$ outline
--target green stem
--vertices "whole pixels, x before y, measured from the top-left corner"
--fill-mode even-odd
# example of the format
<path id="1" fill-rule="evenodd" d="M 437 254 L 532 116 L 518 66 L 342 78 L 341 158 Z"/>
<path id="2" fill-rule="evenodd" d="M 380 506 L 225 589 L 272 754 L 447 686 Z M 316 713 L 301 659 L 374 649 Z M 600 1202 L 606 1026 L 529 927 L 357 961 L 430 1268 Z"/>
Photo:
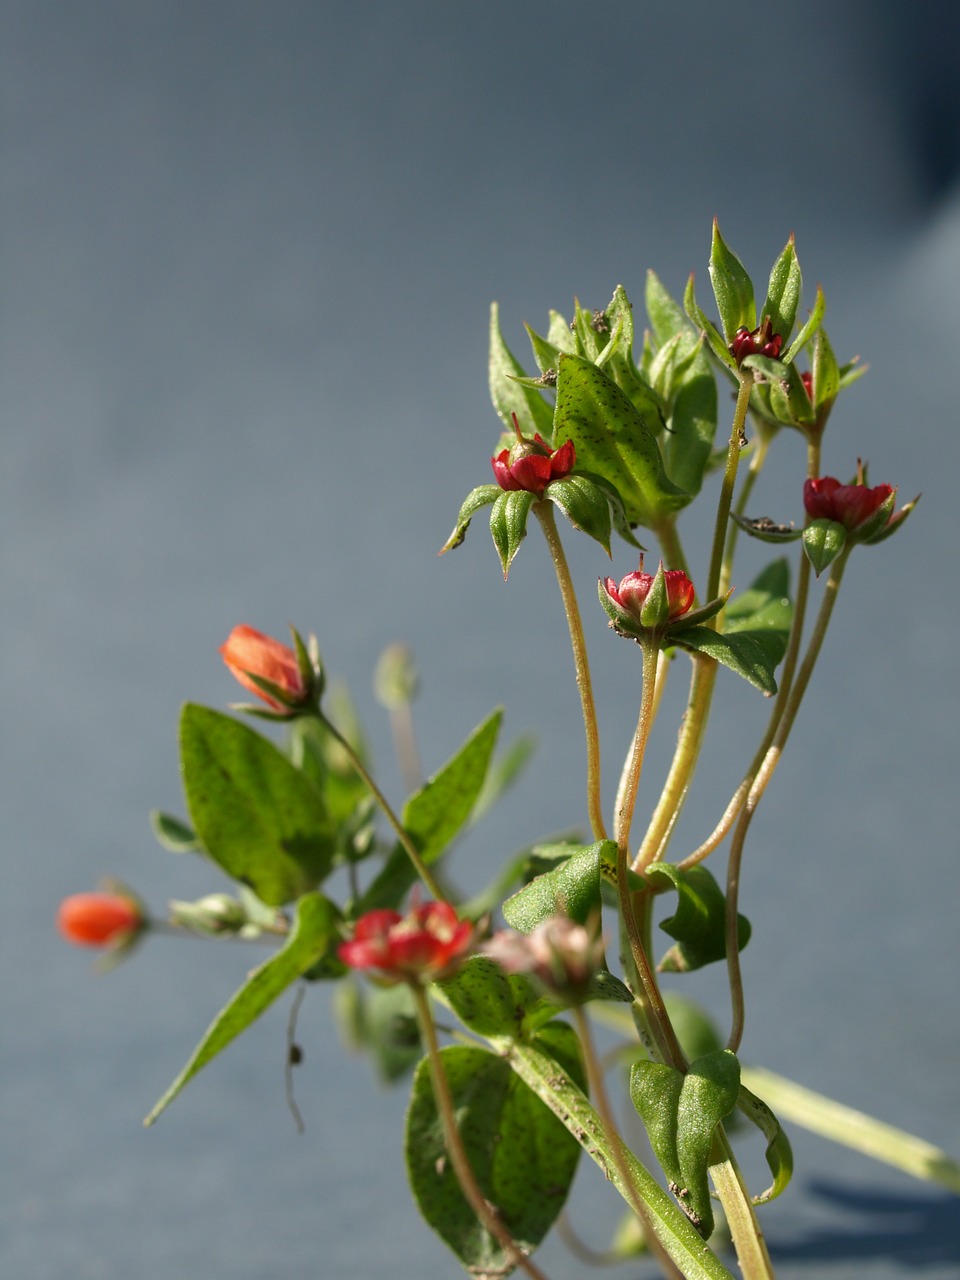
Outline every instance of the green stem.
<path id="1" fill-rule="evenodd" d="M 435 899 L 445 901 L 446 896 L 423 861 L 414 843 L 385 797 L 363 764 L 356 752 L 348 741 L 322 713 L 318 711 L 318 717 L 327 729 L 344 750 L 354 769 L 368 787 L 396 835 L 399 842 L 409 857 L 419 877 Z"/>
<path id="2" fill-rule="evenodd" d="M 687 795 L 704 741 L 718 664 L 704 655 L 693 655 L 693 668 L 687 706 L 676 749 L 665 785 L 634 863 L 635 869 L 641 869 L 662 857 Z M 744 427 L 753 381 L 749 374 L 742 378 L 737 398 L 717 512 L 707 582 L 702 599 L 708 601 L 715 599 L 719 591 L 730 512 L 744 433 Z M 715 626 L 717 621 L 712 620 L 706 625 Z"/>
<path id="3" fill-rule="evenodd" d="M 667 569 L 679 569 L 690 577 L 688 564 L 678 532 L 675 513 L 666 516 L 659 522 L 652 526 L 653 531 L 659 541 Z"/>
<path id="4" fill-rule="evenodd" d="M 764 1235 L 729 1142 L 721 1124 L 717 1131 L 714 1148 L 717 1159 L 708 1169 L 724 1210 L 744 1280 L 773 1280 L 774 1274 Z"/>
<path id="5" fill-rule="evenodd" d="M 753 489 L 765 463 L 772 437 L 764 427 L 758 425 L 756 429 L 754 450 L 735 505 L 734 514 L 743 517 Z M 736 520 L 730 520 L 728 526 L 718 593 L 723 594 L 729 587 L 735 553 L 740 527 Z"/>
<path id="6" fill-rule="evenodd" d="M 553 561 L 567 619 L 574 659 L 577 686 L 580 696 L 586 741 L 587 761 L 587 803 L 590 825 L 595 840 L 607 839 L 602 812 L 599 735 L 587 651 L 580 612 L 569 568 L 556 525 L 551 501 L 541 501 L 534 504 L 533 510 L 541 525 Z"/>
<path id="7" fill-rule="evenodd" d="M 750 787 L 732 839 L 728 867 L 726 895 L 726 938 L 727 960 L 732 1009 L 732 1023 L 727 1047 L 736 1052 L 742 1039 L 744 1024 L 744 1000 L 737 937 L 737 910 L 743 849 L 747 833 L 755 811 L 777 767 L 821 649 L 833 610 L 852 545 L 848 543 L 835 561 L 825 588 L 823 600 L 803 659 L 769 747 Z"/>
<path id="8" fill-rule="evenodd" d="M 503 1248 L 510 1261 L 534 1280 L 546 1280 L 545 1275 L 521 1249 L 484 1195 L 471 1166 L 458 1127 L 454 1105 L 439 1049 L 434 1022 L 425 990 L 417 984 L 411 984 L 420 1032 L 427 1051 L 434 1096 L 443 1127 L 445 1144 L 461 1190 L 478 1220 Z"/>
<path id="9" fill-rule="evenodd" d="M 617 891 L 622 922 L 629 945 L 629 960 L 639 981 L 639 988 L 634 991 L 644 1024 L 655 1041 L 657 1053 L 662 1060 L 683 1070 L 685 1059 L 669 1018 L 638 922 L 638 907 L 642 918 L 646 918 L 648 893 L 636 894 L 631 890 L 628 879 L 630 831 L 654 707 L 659 649 L 655 642 L 642 643 L 643 663 L 643 687 L 638 721 L 621 783 L 619 806 L 616 816 L 615 835 L 617 842 Z"/>
<path id="10" fill-rule="evenodd" d="M 650 1215 L 628 1163 L 627 1150 L 615 1122 L 607 1093 L 602 1070 L 597 1058 L 589 1021 L 581 1005 L 576 1005 L 573 1011 L 583 1053 L 591 1095 L 607 1137 L 614 1163 L 621 1178 L 627 1199 L 643 1229 L 644 1237 L 651 1251 L 657 1258 L 668 1280 L 683 1280 L 683 1276 L 672 1260 L 653 1229 Z"/>

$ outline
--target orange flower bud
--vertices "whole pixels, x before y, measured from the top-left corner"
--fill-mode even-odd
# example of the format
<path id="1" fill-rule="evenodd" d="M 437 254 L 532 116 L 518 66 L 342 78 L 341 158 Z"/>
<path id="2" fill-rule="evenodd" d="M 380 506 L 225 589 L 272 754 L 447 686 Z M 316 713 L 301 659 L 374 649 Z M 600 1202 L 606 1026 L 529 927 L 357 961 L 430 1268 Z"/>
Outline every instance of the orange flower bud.
<path id="1" fill-rule="evenodd" d="M 237 625 L 232 631 L 226 642 L 219 650 L 227 666 L 238 682 L 277 711 L 282 712 L 303 704 L 309 699 L 311 692 L 304 680 L 296 654 L 293 649 L 247 625 Z M 268 692 L 257 680 L 268 682 L 272 689 Z"/>
<path id="2" fill-rule="evenodd" d="M 70 896 L 61 903 L 57 915 L 57 927 L 66 940 L 78 946 L 105 947 L 121 944 L 134 936 L 146 926 L 146 920 L 138 902 L 116 893 L 90 892 Z"/>

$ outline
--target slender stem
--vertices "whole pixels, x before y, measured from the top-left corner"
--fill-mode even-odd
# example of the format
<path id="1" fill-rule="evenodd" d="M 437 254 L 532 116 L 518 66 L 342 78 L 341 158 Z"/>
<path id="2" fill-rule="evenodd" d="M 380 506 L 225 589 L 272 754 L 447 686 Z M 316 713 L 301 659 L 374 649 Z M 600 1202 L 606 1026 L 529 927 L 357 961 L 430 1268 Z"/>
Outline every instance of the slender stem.
<path id="1" fill-rule="evenodd" d="M 754 450 L 735 505 L 734 514 L 743 517 L 755 484 L 764 466 L 772 437 L 765 427 L 757 427 Z M 736 520 L 730 520 L 728 526 L 718 594 L 723 594 L 729 587 L 735 553 L 740 527 Z"/>
<path id="2" fill-rule="evenodd" d="M 580 696 L 586 741 L 587 761 L 587 804 L 591 829 L 596 840 L 606 839 L 606 830 L 602 814 L 599 734 L 586 645 L 579 608 L 569 568 L 556 525 L 551 501 L 539 501 L 532 508 L 543 530 L 554 565 L 568 624 L 574 659 L 577 685 Z"/>
<path id="3" fill-rule="evenodd" d="M 632 893 L 628 880 L 630 831 L 651 723 L 654 703 L 659 650 L 655 643 L 643 643 L 643 685 L 639 717 L 622 782 L 615 828 L 617 843 L 617 888 L 621 917 L 629 945 L 629 956 L 624 959 L 630 961 L 640 983 L 635 993 L 644 1022 L 654 1039 L 660 1059 L 681 1069 L 685 1060 L 668 1015 L 637 921 L 638 906 L 644 915 L 648 908 L 644 900 L 650 895 Z"/>
<path id="4" fill-rule="evenodd" d="M 820 652 L 838 594 L 844 571 L 852 546 L 848 543 L 836 560 L 825 588 L 823 600 L 801 664 L 769 747 L 751 785 L 732 839 L 728 867 L 726 894 L 726 951 L 732 1010 L 732 1023 L 728 1047 L 735 1051 L 739 1048 L 743 1033 L 745 1012 L 742 979 L 737 941 L 737 910 L 743 849 L 747 833 L 755 811 L 776 769 Z"/>
<path id="5" fill-rule="evenodd" d="M 693 658 L 693 668 L 687 706 L 676 749 L 665 785 L 634 863 L 635 869 L 642 869 L 662 856 L 686 798 L 704 740 L 717 670 L 717 662 L 697 653 Z M 753 381 L 748 373 L 740 382 L 715 523 L 709 571 L 703 598 L 706 602 L 715 599 L 719 592 L 729 518 L 744 433 L 744 427 Z M 714 619 L 705 625 L 717 626 Z"/>
<path id="6" fill-rule="evenodd" d="M 644 1238 L 651 1251 L 657 1258 L 667 1280 L 683 1280 L 683 1274 L 672 1260 L 653 1229 L 648 1209 L 631 1174 L 624 1143 L 614 1119 L 601 1068 L 597 1058 L 589 1021 L 580 1004 L 572 1008 L 581 1044 L 592 1099 L 606 1133 L 613 1159 L 626 1191 L 628 1200 L 643 1229 Z"/>
<path id="7" fill-rule="evenodd" d="M 688 564 L 678 532 L 675 513 L 671 513 L 652 527 L 661 547 L 667 569 L 678 569 L 690 576 Z"/>
<path id="8" fill-rule="evenodd" d="M 389 708 L 389 716 L 396 757 L 405 786 L 411 792 L 419 788 L 423 779 L 422 771 L 413 724 L 411 704 L 408 700 Z"/>
<path id="9" fill-rule="evenodd" d="M 396 835 L 399 842 L 409 857 L 419 877 L 435 899 L 446 900 L 446 896 L 423 861 L 413 841 L 402 825 L 398 817 L 348 741 L 322 713 L 318 712 L 320 720 L 344 750 L 353 767 L 368 787 Z"/>
<path id="10" fill-rule="evenodd" d="M 435 1027 L 426 992 L 420 985 L 411 984 L 420 1032 L 427 1050 L 434 1096 L 443 1127 L 445 1144 L 460 1188 L 480 1223 L 496 1239 L 507 1255 L 510 1262 L 518 1267 L 534 1280 L 546 1280 L 544 1273 L 534 1264 L 513 1238 L 494 1207 L 486 1199 L 470 1164 L 457 1123 L 454 1105 L 439 1049 Z"/>
<path id="11" fill-rule="evenodd" d="M 733 1240 L 743 1280 L 773 1280 L 774 1272 L 762 1229 L 722 1124 L 718 1129 L 714 1147 L 716 1162 L 711 1164 L 709 1172 L 724 1209 Z"/>
<path id="12" fill-rule="evenodd" d="M 742 374 L 739 388 L 716 516 L 709 571 L 704 597 L 706 601 L 715 599 L 719 593 L 720 580 L 729 519 L 740 454 L 745 439 L 744 428 L 750 395 L 754 385 L 752 374 Z"/>

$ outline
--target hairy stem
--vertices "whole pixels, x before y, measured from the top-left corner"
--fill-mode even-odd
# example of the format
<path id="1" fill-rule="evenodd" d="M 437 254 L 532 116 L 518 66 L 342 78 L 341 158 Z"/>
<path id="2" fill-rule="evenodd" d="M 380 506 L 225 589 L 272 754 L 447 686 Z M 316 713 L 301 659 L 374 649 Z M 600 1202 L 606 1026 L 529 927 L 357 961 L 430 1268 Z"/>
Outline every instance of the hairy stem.
<path id="1" fill-rule="evenodd" d="M 580 696 L 586 741 L 587 761 L 587 803 L 590 825 L 595 840 L 606 840 L 606 830 L 602 813 L 599 735 L 587 651 L 580 612 L 567 561 L 555 522 L 552 503 L 541 500 L 532 507 L 543 530 L 554 565 L 567 619 L 574 659 L 577 686 Z"/>

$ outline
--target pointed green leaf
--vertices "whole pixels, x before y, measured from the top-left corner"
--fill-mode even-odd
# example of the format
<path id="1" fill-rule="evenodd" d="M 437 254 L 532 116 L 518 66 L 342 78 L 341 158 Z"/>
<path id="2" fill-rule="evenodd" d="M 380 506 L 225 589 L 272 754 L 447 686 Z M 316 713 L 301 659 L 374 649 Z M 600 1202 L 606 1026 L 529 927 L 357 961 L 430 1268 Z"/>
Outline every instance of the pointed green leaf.
<path id="1" fill-rule="evenodd" d="M 484 484 L 473 489 L 461 505 L 454 528 L 439 554 L 444 553 L 459 546 L 463 541 L 470 523 L 477 511 L 494 502 L 503 492 L 498 484 Z"/>
<path id="2" fill-rule="evenodd" d="M 573 527 L 582 531 L 599 543 L 609 556 L 611 555 L 610 541 L 612 524 L 608 495 L 587 475 L 577 473 L 554 481 L 547 487 L 545 494 L 564 514 Z"/>
<path id="3" fill-rule="evenodd" d="M 445 1047 L 441 1054 L 468 1160 L 484 1195 L 521 1249 L 532 1252 L 546 1235 L 566 1200 L 580 1153 L 579 1143 L 501 1057 L 479 1048 Z M 424 1059 L 415 1075 L 406 1126 L 405 1152 L 412 1193 L 426 1221 L 473 1275 L 506 1275 L 511 1268 L 504 1250 L 479 1222 L 460 1189 L 444 1141 L 443 1130 L 434 1099 L 429 1064 Z"/>
<path id="4" fill-rule="evenodd" d="M 402 983 L 390 986 L 377 986 L 347 981 L 337 985 L 334 1007 L 343 1039 L 351 1049 L 368 1053 L 374 1063 L 378 1077 L 386 1084 L 391 1084 L 410 1073 L 423 1053 L 416 1021 L 416 1011 L 410 987 Z"/>
<path id="5" fill-rule="evenodd" d="M 716 220 L 714 219 L 709 272 L 726 343 L 731 342 L 738 329 L 742 327 L 753 330 L 757 324 L 753 284 L 739 259 L 729 248 L 723 240 Z"/>
<path id="6" fill-rule="evenodd" d="M 629 525 L 648 524 L 687 504 L 689 497 L 670 480 L 665 471 L 654 429 L 644 421 L 629 398 L 605 373 L 587 360 L 563 355 L 559 369 L 554 441 L 573 440 L 576 451 L 577 469 L 597 474 L 612 485 L 622 500 Z"/>
<path id="7" fill-rule="evenodd" d="M 794 237 L 791 235 L 784 249 L 774 264 L 769 279 L 767 295 L 760 314 L 761 318 L 769 316 L 774 334 L 779 334 L 787 345 L 794 323 L 802 292 L 802 277 L 795 249 Z"/>
<path id="8" fill-rule="evenodd" d="M 825 518 L 819 518 L 810 522 L 803 531 L 802 540 L 804 551 L 817 577 L 835 560 L 845 547 L 848 539 L 847 532 L 843 525 Z"/>
<path id="9" fill-rule="evenodd" d="M 696 338 L 696 333 L 690 324 L 682 308 L 672 297 L 664 287 L 654 271 L 649 270 L 647 274 L 645 297 L 645 303 L 649 319 L 658 345 L 662 347 L 672 337 L 684 330 Z"/>
<path id="10" fill-rule="evenodd" d="M 144 1124 L 150 1126 L 193 1077 L 270 1006 L 288 987 L 325 956 L 333 956 L 338 942 L 340 914 L 335 905 L 322 895 L 311 892 L 299 900 L 293 927 L 282 948 L 251 973 L 245 982 L 215 1019 L 183 1069 L 146 1118 Z"/>
<path id="11" fill-rule="evenodd" d="M 476 823 L 518 779 L 535 750 L 537 743 L 535 736 L 529 733 L 520 735 L 492 762 L 470 816 L 471 824 Z"/>
<path id="12" fill-rule="evenodd" d="M 659 923 L 661 928 L 678 942 L 668 951 L 657 967 L 662 972 L 687 972 L 726 958 L 726 898 L 710 870 L 701 863 L 685 870 L 668 863 L 656 862 L 647 869 L 646 876 L 654 885 L 668 883 L 678 892 L 675 914 Z M 738 939 L 740 951 L 746 946 L 750 936 L 750 924 L 745 916 L 738 914 Z"/>
<path id="13" fill-rule="evenodd" d="M 402 814 L 402 825 L 416 844 L 423 862 L 428 866 L 436 861 L 460 832 L 468 821 L 487 774 L 502 719 L 502 709 L 497 709 L 475 730 L 449 762 L 408 799 Z M 406 852 L 397 844 L 379 874 L 367 890 L 358 908 L 358 914 L 380 907 L 395 908 L 417 878 Z"/>
<path id="14" fill-rule="evenodd" d="M 695 626 L 681 631 L 669 631 L 669 643 L 688 650 L 702 652 L 746 679 L 767 696 L 775 694 L 777 687 L 774 674 L 777 663 L 783 655 L 775 638 L 760 632 L 743 631 L 720 634 L 707 627 Z"/>
<path id="15" fill-rule="evenodd" d="M 539 433 L 546 440 L 550 439 L 553 415 L 551 408 L 540 392 L 520 385 L 515 379 L 525 377 L 525 371 L 507 347 L 500 329 L 497 303 L 492 303 L 490 314 L 489 388 L 492 402 L 506 429 L 513 436 L 512 413 L 517 413 L 521 431 L 528 435 Z"/>
<path id="16" fill-rule="evenodd" d="M 717 390 L 715 378 L 702 344 L 698 344 L 694 360 L 682 374 L 671 403 L 668 424 L 669 429 L 663 444 L 666 467 L 671 478 L 680 488 L 693 495 L 698 494 L 709 463 L 717 428 Z"/>
<path id="17" fill-rule="evenodd" d="M 560 914 L 565 915 L 581 924 L 600 911 L 601 860 L 615 860 L 616 846 L 608 839 L 580 849 L 557 867 L 537 877 L 502 904 L 503 915 L 509 925 L 520 932 L 529 933 L 545 919 Z"/>
<path id="18" fill-rule="evenodd" d="M 322 793 L 273 745 L 246 724 L 209 708 L 187 703 L 182 712 L 180 726 L 181 764 L 186 798 L 192 822 L 207 854 L 231 877 L 250 887 L 262 901 L 275 906 L 283 905 L 320 882 L 330 870 L 334 851 L 334 832 Z"/>
<path id="19" fill-rule="evenodd" d="M 733 1052 L 723 1050 L 695 1059 L 685 1075 L 667 1065 L 642 1060 L 634 1063 L 630 1080 L 631 1098 L 646 1128 L 651 1144 L 682 1210 L 705 1239 L 712 1233 L 714 1221 L 709 1189 L 708 1170 L 715 1129 L 736 1105 L 739 1091 L 740 1065 Z"/>
<path id="20" fill-rule="evenodd" d="M 690 319 L 704 337 L 708 346 L 720 363 L 736 375 L 737 368 L 736 362 L 723 336 L 702 310 L 696 300 L 694 289 L 694 275 L 690 275 L 684 296 L 684 308 Z"/>
<path id="21" fill-rule="evenodd" d="M 529 324 L 525 324 L 525 328 L 530 339 L 534 357 L 542 375 L 552 370 L 555 374 L 559 364 L 560 349 L 551 342 L 537 334 Z"/>
<path id="22" fill-rule="evenodd" d="M 825 329 L 821 327 L 816 335 L 812 363 L 813 387 L 815 398 L 815 407 L 818 413 L 825 407 L 830 407 L 840 390 L 840 370 Z"/>
<path id="23" fill-rule="evenodd" d="M 764 570 L 745 592 L 735 592 L 727 605 L 724 624 L 726 636 L 737 633 L 749 635 L 763 648 L 768 660 L 775 669 L 785 654 L 792 622 L 793 612 L 789 597 L 789 562 L 783 558 L 774 562 Z"/>
<path id="24" fill-rule="evenodd" d="M 562 314 L 555 310 L 549 310 L 549 324 L 547 336 L 548 341 L 560 351 L 569 354 L 576 354 L 576 340 L 572 332 L 570 324 Z"/>
<path id="25" fill-rule="evenodd" d="M 791 363 L 820 328 L 825 312 L 825 299 L 822 289 L 818 285 L 814 306 L 808 319 L 800 329 L 787 350 L 781 357 L 784 363 Z"/>

